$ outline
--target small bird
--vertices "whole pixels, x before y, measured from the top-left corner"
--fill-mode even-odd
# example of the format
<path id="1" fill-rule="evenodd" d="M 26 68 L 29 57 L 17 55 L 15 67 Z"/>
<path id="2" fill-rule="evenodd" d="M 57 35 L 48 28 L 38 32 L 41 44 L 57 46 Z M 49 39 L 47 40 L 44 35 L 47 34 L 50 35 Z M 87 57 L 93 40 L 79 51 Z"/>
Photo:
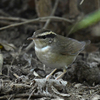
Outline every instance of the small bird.
<path id="1" fill-rule="evenodd" d="M 84 48 L 86 44 L 87 43 L 83 41 L 81 42 L 80 42 L 74 39 L 66 37 L 59 35 L 52 31 L 47 29 L 41 29 L 36 31 L 35 31 L 32 37 L 28 38 L 28 40 L 33 40 L 33 41 L 35 45 L 35 52 L 38 58 L 41 62 L 47 66 L 49 66 L 51 68 L 61 68 L 65 69 L 68 68 L 69 65 L 73 63 L 77 56 Z"/>

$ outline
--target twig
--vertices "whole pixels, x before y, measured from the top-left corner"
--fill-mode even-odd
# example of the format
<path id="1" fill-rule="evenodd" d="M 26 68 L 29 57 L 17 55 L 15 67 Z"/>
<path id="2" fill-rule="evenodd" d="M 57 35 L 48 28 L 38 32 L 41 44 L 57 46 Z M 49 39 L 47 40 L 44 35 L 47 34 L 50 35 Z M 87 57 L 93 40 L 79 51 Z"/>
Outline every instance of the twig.
<path id="1" fill-rule="evenodd" d="M 2 25 L 6 25 L 4 26 L 9 25 L 14 23 L 12 22 L 7 21 L 3 20 L 0 20 L 0 24 Z"/>
<path id="2" fill-rule="evenodd" d="M 54 86 L 51 86 L 52 89 L 54 93 L 55 93 L 60 96 L 67 97 L 69 97 L 71 95 L 69 94 L 60 93 Z"/>
<path id="3" fill-rule="evenodd" d="M 32 45 L 34 48 L 34 45 L 33 40 L 25 49 L 26 52 L 32 48 Z"/>
<path id="4" fill-rule="evenodd" d="M 34 89 L 29 96 L 28 100 L 30 100 L 31 96 L 32 96 L 36 89 Z"/>
<path id="5" fill-rule="evenodd" d="M 13 94 L 9 96 L 8 100 L 10 100 L 16 95 L 14 94 Z"/>
<path id="6" fill-rule="evenodd" d="M 27 19 L 21 18 L 17 17 L 19 18 L 15 17 L 8 17 L 0 16 L 0 20 L 6 20 L 19 21 L 27 21 Z"/>
<path id="7" fill-rule="evenodd" d="M 34 19 L 29 20 L 24 22 L 12 24 L 4 27 L 0 28 L 0 30 L 8 29 L 9 28 L 18 26 L 30 23 L 34 23 L 32 22 L 36 23 L 40 21 L 43 22 L 47 20 L 48 19 L 52 19 L 56 21 L 61 21 L 68 22 L 72 23 L 73 21 L 70 20 L 65 18 L 57 17 L 53 16 L 49 16 L 51 17 L 42 17 Z"/>
<path id="8" fill-rule="evenodd" d="M 59 0 L 56 0 L 54 7 L 52 11 L 51 16 L 53 16 L 56 10 Z M 47 28 L 51 20 L 49 19 L 48 19 L 45 24 L 43 28 L 45 28 L 43 29 Z"/>
<path id="9" fill-rule="evenodd" d="M 3 54 L 0 54 L 0 75 L 2 75 L 2 71 L 3 63 Z"/>
<path id="10" fill-rule="evenodd" d="M 42 93 L 40 94 L 34 94 L 33 93 L 32 98 L 36 98 L 49 97 L 55 97 L 50 94 L 44 95 L 46 94 Z M 24 93 L 22 94 L 17 94 L 13 97 L 16 98 L 27 98 L 29 95 L 29 93 Z M 10 95 L 2 95 L 4 96 L 0 96 L 0 100 L 3 100 L 9 98 Z"/>
<path id="11" fill-rule="evenodd" d="M 82 5 L 84 1 L 85 0 L 81 0 L 80 5 Z"/>

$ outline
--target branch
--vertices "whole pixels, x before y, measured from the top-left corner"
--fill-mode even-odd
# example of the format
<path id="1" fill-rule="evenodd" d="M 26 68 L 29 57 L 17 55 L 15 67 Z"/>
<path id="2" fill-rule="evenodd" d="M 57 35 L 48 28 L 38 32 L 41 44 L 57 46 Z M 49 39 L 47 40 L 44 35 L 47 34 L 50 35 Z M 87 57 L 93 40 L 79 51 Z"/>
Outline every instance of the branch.
<path id="1" fill-rule="evenodd" d="M 50 16 L 53 16 L 56 10 L 59 0 L 56 0 L 54 7 Z M 51 20 L 49 19 L 48 19 L 45 24 L 43 28 L 45 28 L 43 29 L 47 28 Z"/>
<path id="2" fill-rule="evenodd" d="M 18 26 L 27 24 L 32 23 L 43 22 L 47 20 L 48 19 L 50 19 L 56 21 L 61 21 L 68 22 L 72 23 L 73 21 L 70 20 L 65 18 L 57 17 L 52 16 L 48 17 L 42 17 L 34 19 L 28 20 L 24 22 L 17 23 L 6 26 L 5 26 L 1 28 L 0 29 L 1 30 L 8 29 L 9 28 Z"/>
<path id="3" fill-rule="evenodd" d="M 0 20 L 5 20 L 18 21 L 27 21 L 27 19 L 16 17 L 8 17 L 0 16 Z"/>

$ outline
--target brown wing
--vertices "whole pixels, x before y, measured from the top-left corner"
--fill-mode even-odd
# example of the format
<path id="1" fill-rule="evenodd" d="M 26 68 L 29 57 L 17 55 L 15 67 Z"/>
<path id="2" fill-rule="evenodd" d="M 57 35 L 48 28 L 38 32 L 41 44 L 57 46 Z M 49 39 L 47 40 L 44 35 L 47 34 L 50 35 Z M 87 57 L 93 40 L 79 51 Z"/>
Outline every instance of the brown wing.
<path id="1" fill-rule="evenodd" d="M 84 42 L 80 42 L 74 39 L 68 38 L 64 38 L 66 42 L 67 43 L 60 42 L 61 44 L 60 43 L 61 50 L 59 50 L 60 54 L 66 55 L 67 54 L 72 55 L 76 55 L 82 51 L 83 50 L 86 43 Z"/>

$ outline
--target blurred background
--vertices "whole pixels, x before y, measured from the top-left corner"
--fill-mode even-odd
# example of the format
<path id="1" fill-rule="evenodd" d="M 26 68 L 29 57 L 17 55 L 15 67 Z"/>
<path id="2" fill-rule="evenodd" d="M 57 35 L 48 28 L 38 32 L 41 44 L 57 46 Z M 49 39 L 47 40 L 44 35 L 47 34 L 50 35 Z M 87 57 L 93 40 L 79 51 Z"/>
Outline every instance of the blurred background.
<path id="1" fill-rule="evenodd" d="M 44 0 L 0 0 L 0 40 L 3 40 L 7 42 L 12 43 L 16 46 L 19 47 L 23 45 L 23 44 L 28 45 L 30 41 L 27 41 L 27 38 L 31 36 L 32 36 L 33 32 L 38 29 L 45 28 L 43 27 L 50 29 L 58 34 L 59 34 L 73 38 L 74 38 L 81 41 L 84 40 L 91 40 L 93 44 L 91 44 L 91 50 L 89 51 L 96 51 L 98 47 L 93 43 L 97 43 L 99 46 L 100 34 L 100 28 L 99 19 L 96 21 L 92 22 L 89 20 L 86 20 L 86 23 L 91 23 L 88 25 L 84 25 L 84 23 L 80 23 L 86 28 L 77 29 L 76 26 L 78 27 L 81 25 L 77 26 L 77 25 L 81 20 L 86 18 L 86 16 L 90 16 L 89 17 L 88 19 L 94 18 L 92 20 L 97 19 L 90 15 L 99 9 L 100 7 L 100 1 L 98 0 L 56 0 L 48 0 L 50 1 Z M 45 17 L 45 18 L 40 20 L 38 19 L 36 18 L 41 18 L 39 17 Z M 49 16 L 55 16 L 51 18 L 47 18 L 47 17 L 51 17 Z M 100 16 L 100 15 L 94 14 L 96 16 Z M 24 22 L 29 21 L 28 23 L 24 23 Z M 47 25 L 47 21 L 49 20 L 49 22 Z M 19 24 L 17 25 L 13 25 L 15 24 Z M 38 20 L 34 21 L 36 19 L 37 19 Z M 18 23 L 22 23 L 23 24 L 20 24 Z M 2 28 L 5 27 L 7 28 Z M 76 27 L 76 31 L 75 29 Z"/>

